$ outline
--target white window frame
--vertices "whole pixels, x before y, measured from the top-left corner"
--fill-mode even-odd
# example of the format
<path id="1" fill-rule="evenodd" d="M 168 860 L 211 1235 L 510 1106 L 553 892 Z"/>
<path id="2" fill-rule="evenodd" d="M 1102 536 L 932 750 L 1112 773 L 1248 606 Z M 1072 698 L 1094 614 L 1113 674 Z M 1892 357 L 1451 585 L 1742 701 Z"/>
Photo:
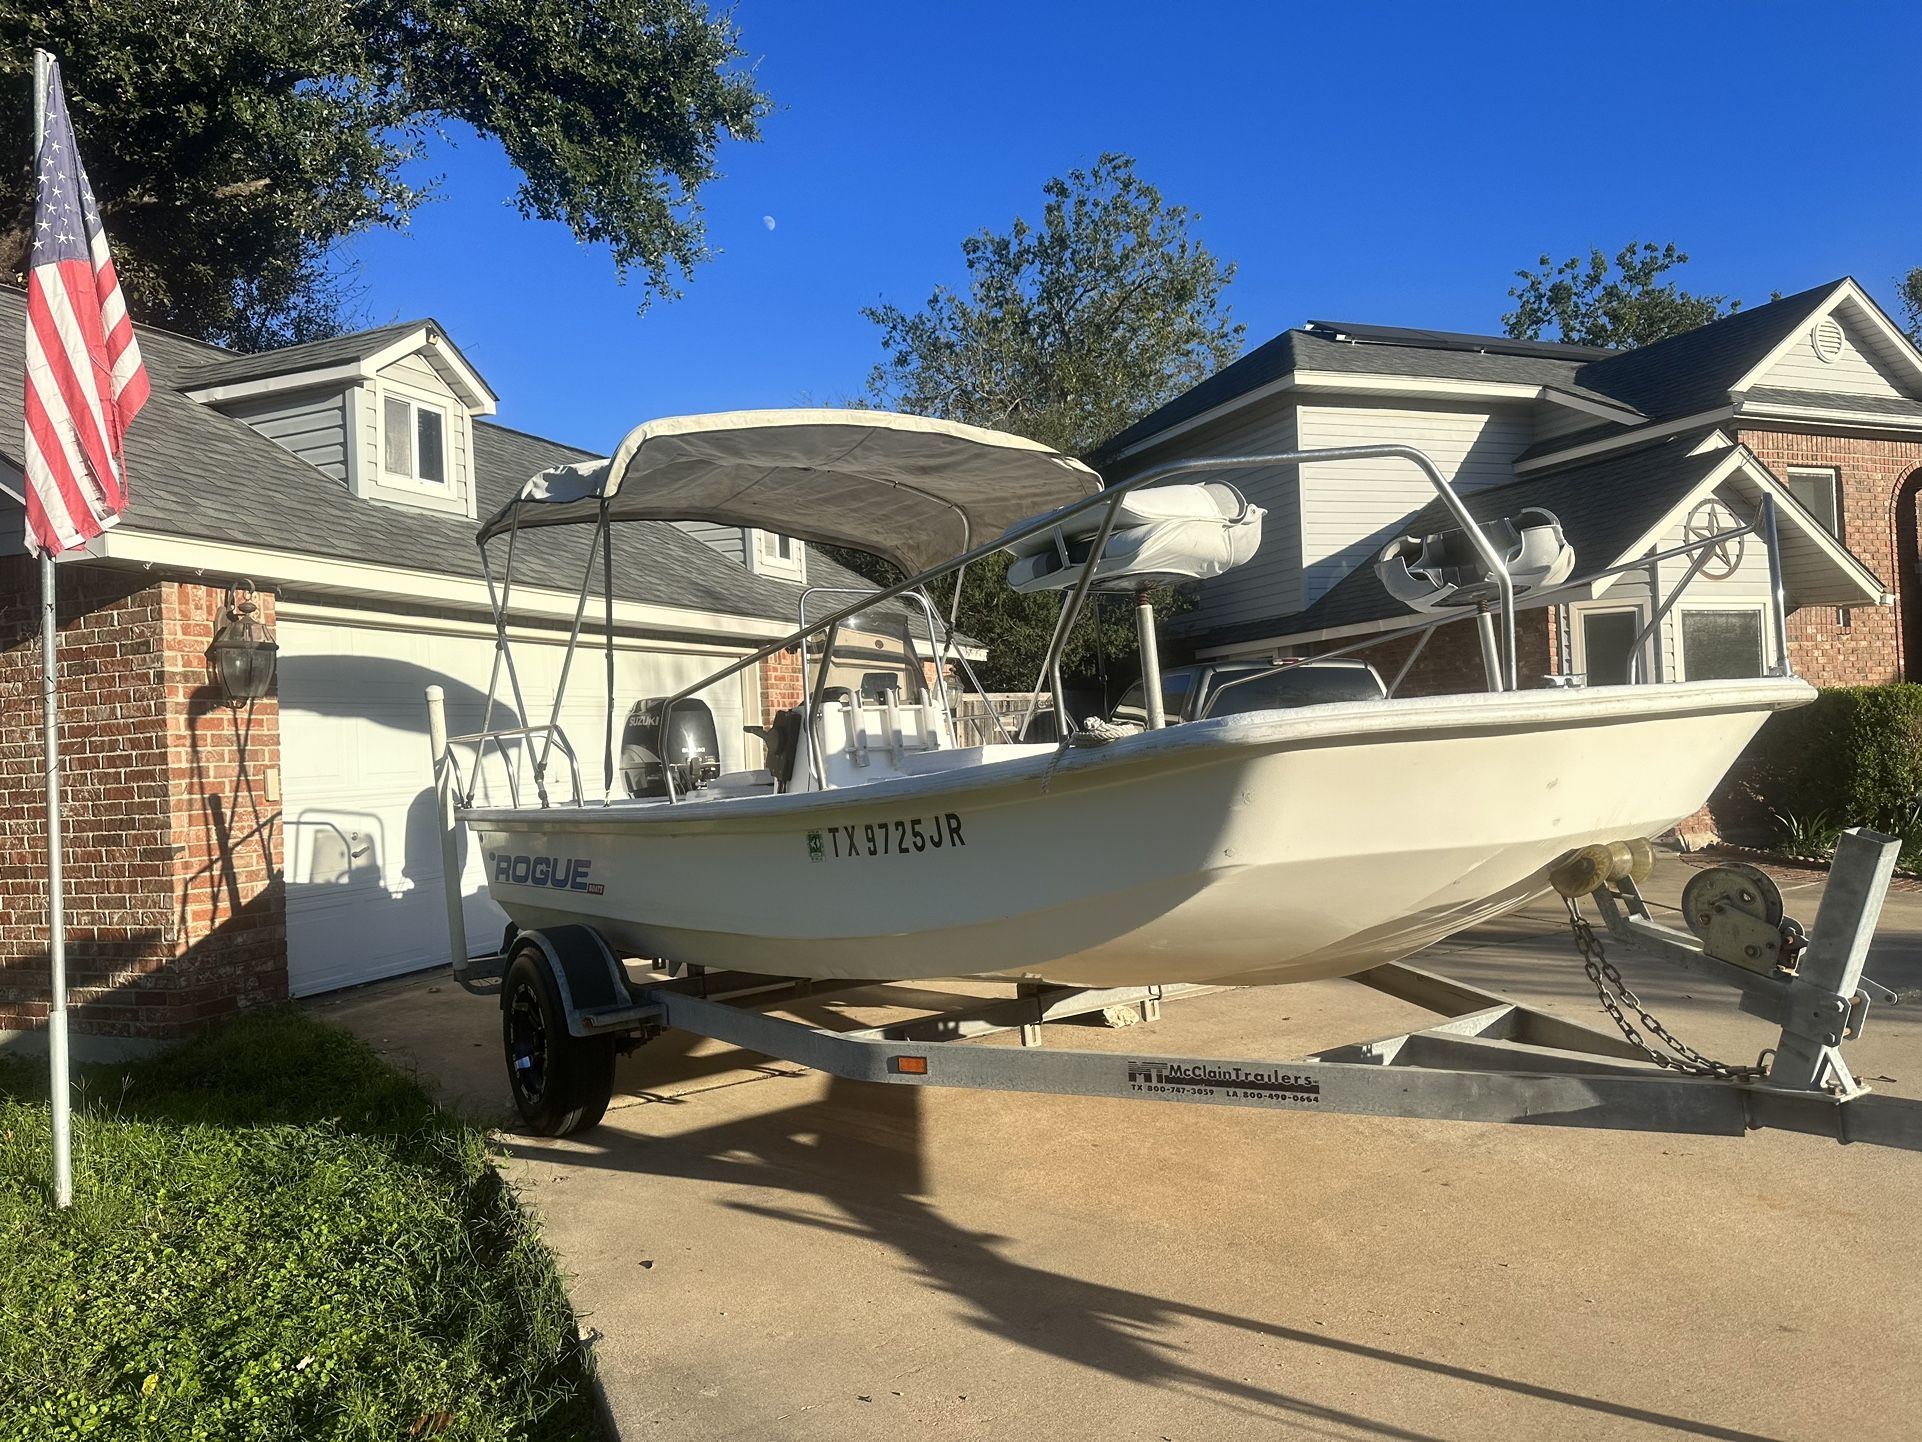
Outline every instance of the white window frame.
<path id="1" fill-rule="evenodd" d="M 806 553 L 804 543 L 798 539 L 780 536 L 776 533 L 755 528 L 743 528 L 743 547 L 749 570 L 755 574 L 794 580 L 806 580 Z M 790 541 L 793 553 L 790 557 L 782 557 L 774 549 L 774 543 L 784 539 Z"/>
<path id="2" fill-rule="evenodd" d="M 458 496 L 454 441 L 454 407 L 447 398 L 429 397 L 389 381 L 384 381 L 375 389 L 376 451 L 381 482 L 386 485 L 403 487 L 436 497 Z M 423 410 L 437 415 L 441 423 L 444 479 L 438 481 L 419 477 L 418 414 Z M 388 400 L 398 400 L 408 407 L 408 434 L 413 473 L 393 471 L 387 463 Z"/>
<path id="3" fill-rule="evenodd" d="M 1570 643 L 1574 673 L 1583 677 L 1585 685 L 1588 668 L 1586 653 L 1585 618 L 1594 615 L 1623 613 L 1633 615 L 1637 632 L 1647 625 L 1647 607 L 1639 602 L 1598 601 L 1573 603 L 1568 606 Z M 1660 659 L 1659 655 L 1660 627 L 1643 642 L 1639 679 L 1640 684 L 1660 679 Z"/>
<path id="4" fill-rule="evenodd" d="M 1675 680 L 1688 681 L 1684 632 L 1686 616 L 1691 613 L 1735 610 L 1756 613 L 1760 618 L 1760 652 L 1757 677 L 1766 675 L 1774 652 L 1772 609 L 1766 602 L 1750 599 L 1696 599 L 1691 597 L 1677 602 L 1672 610 L 1674 637 L 1673 653 Z"/>
<path id="5" fill-rule="evenodd" d="M 1792 465 L 1786 467 L 1784 473 L 1784 487 L 1800 504 L 1800 498 L 1795 496 L 1795 481 L 1825 480 L 1829 488 L 1834 525 L 1829 531 L 1832 537 L 1841 542 L 1843 531 L 1843 519 L 1840 468 L 1835 466 Z"/>

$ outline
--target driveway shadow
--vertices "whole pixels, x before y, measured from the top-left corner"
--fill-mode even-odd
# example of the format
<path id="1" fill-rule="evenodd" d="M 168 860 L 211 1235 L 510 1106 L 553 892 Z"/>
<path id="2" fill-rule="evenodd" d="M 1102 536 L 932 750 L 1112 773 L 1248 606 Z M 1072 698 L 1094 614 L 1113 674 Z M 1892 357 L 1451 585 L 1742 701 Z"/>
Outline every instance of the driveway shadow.
<path id="1" fill-rule="evenodd" d="M 1738 1442 L 1769 1442 L 1762 1435 L 1544 1385 L 1057 1273 L 1006 1256 L 1011 1238 L 958 1226 L 927 1194 L 923 1097 L 919 1090 L 831 1079 L 822 1098 L 666 1137 L 633 1137 L 607 1127 L 565 1148 L 516 1137 L 509 1145 L 517 1158 L 708 1182 L 720 1187 L 811 1194 L 836 1215 L 754 1200 L 726 1200 L 722 1206 L 767 1220 L 869 1240 L 896 1252 L 922 1286 L 962 1303 L 976 1329 L 1082 1369 L 1202 1397 L 1271 1426 L 1286 1421 L 1301 1436 L 1348 1436 L 1358 1431 L 1397 1442 L 1440 1442 L 1434 1435 L 1208 1370 L 1170 1337 L 1175 1327 L 1198 1322 L 1558 1405 L 1580 1414 L 1633 1421 L 1682 1435 Z M 1583 1423 L 1571 1415 L 1567 1435 L 1580 1435 Z"/>

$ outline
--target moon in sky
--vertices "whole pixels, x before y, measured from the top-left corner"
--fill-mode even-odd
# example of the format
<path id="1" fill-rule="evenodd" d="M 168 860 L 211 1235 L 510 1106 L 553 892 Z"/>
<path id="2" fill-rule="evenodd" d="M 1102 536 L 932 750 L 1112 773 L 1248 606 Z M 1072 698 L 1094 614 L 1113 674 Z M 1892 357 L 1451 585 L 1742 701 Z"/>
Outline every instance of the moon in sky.
<path id="1" fill-rule="evenodd" d="M 777 222 L 773 216 L 765 214 L 762 218 L 762 222 L 767 230 L 772 231 L 776 229 Z"/>

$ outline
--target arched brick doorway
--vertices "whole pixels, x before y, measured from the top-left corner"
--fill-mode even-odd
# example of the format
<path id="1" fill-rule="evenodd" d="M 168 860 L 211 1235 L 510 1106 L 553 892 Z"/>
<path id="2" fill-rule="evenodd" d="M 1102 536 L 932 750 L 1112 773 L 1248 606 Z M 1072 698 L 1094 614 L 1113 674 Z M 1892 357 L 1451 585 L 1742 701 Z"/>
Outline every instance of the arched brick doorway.
<path id="1" fill-rule="evenodd" d="M 1922 508 L 1917 504 L 1922 492 L 1922 470 L 1917 470 L 1903 480 L 1897 489 L 1895 509 L 1895 555 L 1897 575 L 1894 579 L 1897 592 L 1902 652 L 1902 678 L 1911 682 L 1922 681 Z"/>

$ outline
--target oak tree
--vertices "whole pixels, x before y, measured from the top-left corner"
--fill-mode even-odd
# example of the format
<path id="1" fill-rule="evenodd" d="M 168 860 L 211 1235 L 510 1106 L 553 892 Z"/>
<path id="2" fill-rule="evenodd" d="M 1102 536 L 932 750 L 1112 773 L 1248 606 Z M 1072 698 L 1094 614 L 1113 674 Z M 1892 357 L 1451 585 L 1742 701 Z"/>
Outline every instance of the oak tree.
<path id="1" fill-rule="evenodd" d="M 1551 339 L 1578 345 L 1629 349 L 1690 330 L 1740 310 L 1741 302 L 1722 295 L 1690 294 L 1664 276 L 1690 259 L 1674 245 L 1630 242 L 1611 261 L 1599 248 L 1556 264 L 1548 253 L 1540 256 L 1537 269 L 1516 271 L 1521 284 L 1508 291 L 1516 307 L 1502 317 L 1506 335 L 1518 339 Z"/>
<path id="2" fill-rule="evenodd" d="M 1200 241 L 1193 212 L 1167 203 L 1127 156 L 1112 153 L 1046 183 L 1039 220 L 1018 217 L 1004 231 L 982 230 L 961 242 L 967 280 L 962 289 L 938 286 L 918 311 L 881 303 L 862 312 L 880 328 L 884 357 L 870 375 L 869 399 L 885 407 L 1012 431 L 1074 455 L 1089 450 L 1237 357 L 1245 329 L 1232 321 L 1225 294 L 1235 272 Z M 1026 689 L 1034 684 L 1059 605 L 1058 597 L 1010 594 L 1001 582 L 1002 564 L 992 562 L 972 570 L 962 593 L 961 629 L 990 647 L 982 680 L 992 689 Z M 1070 682 L 1091 683 L 1102 670 L 1104 656 L 1133 654 L 1132 615 L 1112 606 L 1076 630 L 1064 667 Z"/>
<path id="3" fill-rule="evenodd" d="M 513 200 L 523 215 L 565 223 L 582 242 L 606 245 L 620 274 L 639 277 L 643 298 L 669 294 L 706 255 L 697 194 L 716 174 L 716 151 L 723 138 L 753 139 L 769 104 L 745 69 L 733 21 L 709 15 L 701 0 L 93 0 L 68 4 L 0 0 L 0 121 L 16 138 L 30 135 L 31 50 L 45 48 L 61 61 L 70 110 L 130 303 L 138 319 L 245 349 L 325 334 L 338 326 L 344 276 L 329 260 L 335 242 L 374 227 L 399 227 L 437 188 L 414 167 L 453 121 L 499 143 L 520 174 Z M 27 145 L 18 143 L 12 164 L 0 166 L 0 271 L 17 276 L 27 263 L 34 191 Z M 538 283 L 509 257 L 501 257 L 502 285 Z"/>

